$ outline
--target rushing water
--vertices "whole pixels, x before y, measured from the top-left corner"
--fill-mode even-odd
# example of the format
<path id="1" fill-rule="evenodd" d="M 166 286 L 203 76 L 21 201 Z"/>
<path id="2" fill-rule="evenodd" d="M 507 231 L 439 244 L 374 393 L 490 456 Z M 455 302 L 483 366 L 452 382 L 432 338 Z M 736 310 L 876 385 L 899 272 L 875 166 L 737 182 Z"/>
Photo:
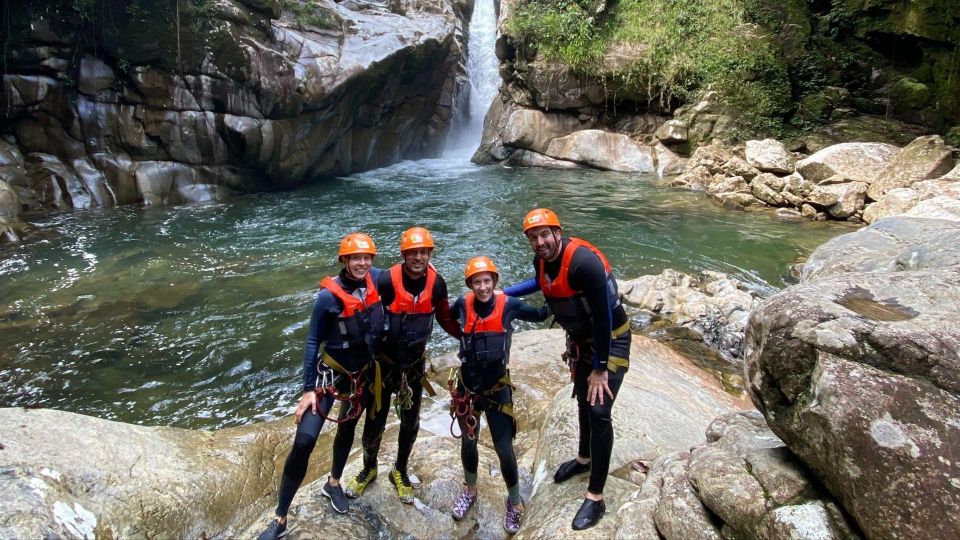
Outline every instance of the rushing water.
<path id="1" fill-rule="evenodd" d="M 474 166 L 462 158 L 404 163 L 293 192 L 244 196 L 227 204 L 165 208 L 126 208 L 53 214 L 34 222 L 44 232 L 26 244 L 0 253 L 0 405 L 39 405 L 139 423 L 199 427 L 232 425 L 284 415 L 297 397 L 306 327 L 318 280 L 338 270 L 335 254 L 339 237 L 355 229 L 370 232 L 380 246 L 379 266 L 397 262 L 399 232 L 415 223 L 431 228 L 439 244 L 434 261 L 455 295 L 463 292 L 462 265 L 470 257 L 484 252 L 501 266 L 504 284 L 529 276 L 531 254 L 518 227 L 525 210 L 542 205 L 556 209 L 570 234 L 587 237 L 607 253 L 619 278 L 659 272 L 668 267 L 688 272 L 709 269 L 730 273 L 764 296 L 781 287 L 788 264 L 847 228 L 817 223 L 779 223 L 768 213 L 733 212 L 713 206 L 702 194 L 658 188 L 649 179 L 632 175 L 586 171 L 568 172 Z M 432 349 L 453 348 L 453 341 L 436 333 Z"/>

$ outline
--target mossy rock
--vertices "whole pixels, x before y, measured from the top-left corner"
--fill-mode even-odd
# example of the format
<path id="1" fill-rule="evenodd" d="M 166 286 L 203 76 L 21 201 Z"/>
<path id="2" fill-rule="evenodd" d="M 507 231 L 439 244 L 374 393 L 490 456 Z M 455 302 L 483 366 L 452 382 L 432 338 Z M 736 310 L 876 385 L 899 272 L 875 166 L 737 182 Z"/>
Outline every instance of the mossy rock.
<path id="1" fill-rule="evenodd" d="M 925 84 L 910 77 L 903 77 L 893 83 L 890 87 L 888 93 L 893 108 L 898 111 L 915 110 L 921 109 L 930 103 L 932 94 L 931 89 Z"/>

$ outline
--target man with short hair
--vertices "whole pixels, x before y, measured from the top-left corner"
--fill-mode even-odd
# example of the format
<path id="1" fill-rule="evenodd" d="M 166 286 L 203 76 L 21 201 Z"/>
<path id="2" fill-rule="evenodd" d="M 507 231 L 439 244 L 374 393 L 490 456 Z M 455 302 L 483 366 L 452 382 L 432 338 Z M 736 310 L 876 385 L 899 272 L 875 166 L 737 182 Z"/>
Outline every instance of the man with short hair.
<path id="1" fill-rule="evenodd" d="M 611 414 L 612 406 L 628 368 L 631 336 L 629 320 L 622 306 L 609 262 L 599 250 L 584 240 L 564 236 L 558 217 L 549 209 L 540 208 L 529 211 L 523 222 L 523 231 L 534 253 L 535 277 L 505 290 L 507 295 L 520 296 L 541 290 L 556 320 L 566 333 L 567 351 L 564 355 L 569 364 L 578 406 L 579 446 L 576 458 L 560 464 L 554 476 L 555 482 L 560 483 L 582 473 L 590 472 L 585 498 L 572 523 L 573 530 L 581 530 L 594 526 L 605 513 L 603 490 L 608 473 L 614 438 Z"/>
<path id="2" fill-rule="evenodd" d="M 425 359 L 426 347 L 435 319 L 447 333 L 456 338 L 460 337 L 459 325 L 452 319 L 446 282 L 430 263 L 435 244 L 431 233 L 423 227 L 413 227 L 401 234 L 400 247 L 403 261 L 380 274 L 377 287 L 385 311 L 386 323 L 383 338 L 377 345 L 377 356 L 381 367 L 383 403 L 389 403 L 390 395 L 395 395 L 396 411 L 400 419 L 397 458 L 389 477 L 403 503 L 413 503 L 414 493 L 407 472 L 408 460 L 418 433 L 422 390 L 435 394 L 425 374 Z M 347 483 L 345 493 L 351 498 L 359 497 L 377 475 L 377 458 L 390 407 L 384 407 L 366 421 L 362 435 L 363 457 L 363 469 Z"/>

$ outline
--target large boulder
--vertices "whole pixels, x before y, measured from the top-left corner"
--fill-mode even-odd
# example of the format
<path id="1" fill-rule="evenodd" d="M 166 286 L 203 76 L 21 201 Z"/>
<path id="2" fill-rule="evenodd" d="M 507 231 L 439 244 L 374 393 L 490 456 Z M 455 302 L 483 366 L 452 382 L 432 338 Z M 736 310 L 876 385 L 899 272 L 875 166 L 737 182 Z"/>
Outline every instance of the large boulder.
<path id="1" fill-rule="evenodd" d="M 685 451 L 666 455 L 654 461 L 642 488 L 618 511 L 618 522 L 624 533 L 617 538 L 684 539 L 756 538 L 761 539 L 800 538 L 843 539 L 857 536 L 844 514 L 829 494 L 823 491 L 781 440 L 775 436 L 757 411 L 721 414 L 707 427 L 707 442 Z M 641 527 L 651 521 L 655 528 Z"/>
<path id="2" fill-rule="evenodd" d="M 11 408 L 0 410 L 0 430 L 4 434 L 0 454 L 0 500 L 4 509 L 0 524 L 0 538 L 56 537 L 60 538 L 125 537 L 176 537 L 233 536 L 239 531 L 231 524 L 248 520 L 262 508 L 264 495 L 276 489 L 282 456 L 294 425 L 289 420 L 210 432 L 160 427 L 135 426 L 61 411 Z M 317 461 L 328 462 L 329 458 L 319 455 Z M 317 477 L 311 470 L 308 479 Z"/>
<path id="3" fill-rule="evenodd" d="M 953 152 L 937 134 L 918 138 L 902 149 L 898 154 L 878 175 L 875 182 L 870 185 L 867 194 L 872 200 L 880 200 L 888 191 L 898 188 L 910 187 L 915 183 L 920 181 L 938 178 L 951 170 L 954 165 Z"/>
<path id="4" fill-rule="evenodd" d="M 957 537 L 960 533 L 960 409 L 960 326 L 955 324 L 955 307 L 960 300 L 960 225 L 953 221 L 893 218 L 880 221 L 866 229 L 835 239 L 814 252 L 803 271 L 803 282 L 765 300 L 750 316 L 745 341 L 745 362 L 750 394 L 772 429 L 829 489 L 869 538 Z"/>
<path id="5" fill-rule="evenodd" d="M 761 171 L 784 174 L 794 173 L 796 158 L 786 148 L 783 143 L 774 139 L 759 140 L 748 140 L 745 145 L 745 156 L 748 163 Z"/>
<path id="6" fill-rule="evenodd" d="M 801 280 L 807 282 L 848 273 L 865 272 L 891 272 L 913 270 L 923 270 L 960 265 L 960 253 L 950 245 L 960 245 L 960 223 L 934 219 L 916 219 L 896 217 L 881 220 L 864 229 L 836 237 L 817 248 L 810 256 L 802 269 Z"/>
<path id="7" fill-rule="evenodd" d="M 534 109 L 519 108 L 510 112 L 503 126 L 499 128 L 501 141 L 508 146 L 530 150 L 544 154 L 553 139 L 565 136 L 582 128 L 583 123 L 575 116 L 559 113 L 547 113 Z"/>
<path id="8" fill-rule="evenodd" d="M 865 182 L 869 184 L 878 178 L 881 172 L 890 164 L 900 151 L 896 146 L 884 143 L 841 143 L 824 148 L 797 163 L 795 168 L 805 179 L 815 182 L 819 182 L 838 175 L 853 181 Z"/>
<path id="9" fill-rule="evenodd" d="M 627 172 L 652 173 L 656 171 L 654 154 L 651 148 L 635 141 L 625 135 L 592 129 L 577 131 L 564 137 L 553 139 L 544 153 L 553 158 L 580 163 L 600 169 Z"/>

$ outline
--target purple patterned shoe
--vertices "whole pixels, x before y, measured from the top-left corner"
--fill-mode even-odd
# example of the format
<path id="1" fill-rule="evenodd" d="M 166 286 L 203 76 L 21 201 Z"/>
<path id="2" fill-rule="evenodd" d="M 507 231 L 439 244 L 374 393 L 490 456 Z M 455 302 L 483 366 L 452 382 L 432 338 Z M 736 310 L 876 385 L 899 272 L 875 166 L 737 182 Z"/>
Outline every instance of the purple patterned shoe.
<path id="1" fill-rule="evenodd" d="M 516 534 L 520 529 L 520 523 L 523 512 L 523 504 L 521 500 L 520 505 L 514 505 L 507 496 L 505 500 L 504 530 L 511 535 Z"/>
<path id="2" fill-rule="evenodd" d="M 452 515 L 455 520 L 462 520 L 477 500 L 477 494 L 471 495 L 468 491 L 466 487 L 460 492 L 460 493 L 454 503 L 452 509 Z"/>

